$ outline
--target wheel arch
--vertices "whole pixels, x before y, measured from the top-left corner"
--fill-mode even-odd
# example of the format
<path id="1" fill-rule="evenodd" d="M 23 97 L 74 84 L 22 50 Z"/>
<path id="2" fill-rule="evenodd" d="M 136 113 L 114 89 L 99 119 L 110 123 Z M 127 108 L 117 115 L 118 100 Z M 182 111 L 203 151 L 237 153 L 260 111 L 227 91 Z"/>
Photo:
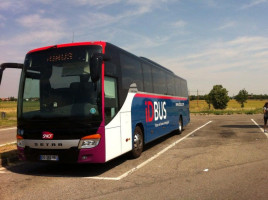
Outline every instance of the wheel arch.
<path id="1" fill-rule="evenodd" d="M 145 140 L 145 130 L 143 124 L 140 122 L 138 122 L 135 126 L 135 127 L 139 126 L 141 128 L 143 135 L 143 143 L 145 143 L 144 140 L 145 142 L 144 138 Z M 134 133 L 133 132 L 133 134 L 134 134 Z"/>

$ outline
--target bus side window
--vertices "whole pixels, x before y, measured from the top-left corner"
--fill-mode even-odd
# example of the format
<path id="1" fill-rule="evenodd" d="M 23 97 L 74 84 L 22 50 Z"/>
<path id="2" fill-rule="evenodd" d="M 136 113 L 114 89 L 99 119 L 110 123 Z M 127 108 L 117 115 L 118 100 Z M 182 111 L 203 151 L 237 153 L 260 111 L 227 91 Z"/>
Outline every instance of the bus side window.
<path id="1" fill-rule="evenodd" d="M 174 96 L 175 94 L 175 89 L 174 80 L 174 76 L 170 74 L 167 73 L 166 76 L 167 74 L 167 80 L 166 78 L 167 84 L 167 94 L 170 95 Z"/>
<path id="2" fill-rule="evenodd" d="M 153 67 L 152 69 L 153 81 L 154 93 L 159 94 L 165 94 L 166 96 L 167 92 L 166 77 L 165 71 L 163 71 L 163 70 L 159 68 Z"/>
<path id="3" fill-rule="evenodd" d="M 40 110 L 40 93 L 39 89 L 40 85 L 40 81 L 39 79 L 35 79 L 30 77 L 26 77 L 25 82 L 26 88 L 24 92 L 23 101 L 24 105 L 23 108 L 23 112 L 27 112 Z"/>
<path id="4" fill-rule="evenodd" d="M 182 96 L 184 97 L 188 97 L 187 84 L 188 83 L 184 80 L 181 80 L 181 84 Z"/>
<path id="5" fill-rule="evenodd" d="M 182 96 L 181 85 L 181 81 L 178 77 L 175 79 L 176 85 L 176 96 L 180 96 L 181 97 Z"/>
<path id="6" fill-rule="evenodd" d="M 151 68 L 151 66 L 143 63 L 142 66 L 143 71 L 144 83 L 144 91 L 146 92 L 153 93 L 152 77 Z"/>
<path id="7" fill-rule="evenodd" d="M 118 111 L 118 105 L 117 88 L 117 84 L 116 79 L 111 77 L 105 76 L 104 83 L 105 102 L 105 118 L 106 124 L 110 122 L 113 117 L 115 116 Z"/>
<path id="8" fill-rule="evenodd" d="M 123 89 L 129 89 L 131 84 L 134 83 L 136 83 L 139 91 L 143 91 L 143 86 L 142 73 L 141 64 L 138 60 L 131 56 L 126 55 L 122 53 L 121 55 L 120 53 L 120 60 L 122 75 L 122 81 Z"/>

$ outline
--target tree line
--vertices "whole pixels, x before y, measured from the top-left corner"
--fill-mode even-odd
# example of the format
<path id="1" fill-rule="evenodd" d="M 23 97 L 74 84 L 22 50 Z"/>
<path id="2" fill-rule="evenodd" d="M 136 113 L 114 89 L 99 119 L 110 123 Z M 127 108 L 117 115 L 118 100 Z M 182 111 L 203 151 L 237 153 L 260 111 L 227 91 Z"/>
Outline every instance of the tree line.
<path id="1" fill-rule="evenodd" d="M 3 101 L 17 101 L 17 98 L 13 97 L 8 97 L 6 98 L 0 98 L 0 102 Z"/>
<path id="2" fill-rule="evenodd" d="M 209 93 L 209 94 L 197 96 L 192 95 L 190 96 L 190 100 L 205 100 L 209 106 L 209 110 L 211 108 L 211 104 L 215 109 L 224 109 L 226 108 L 228 103 L 231 98 L 231 97 L 228 96 L 228 91 L 221 85 L 214 85 L 212 89 Z M 261 100 L 263 100 L 268 99 L 268 95 L 267 94 L 263 95 L 258 95 L 248 94 L 248 92 L 244 89 L 243 89 L 239 91 L 239 93 L 235 96 L 233 97 L 241 106 L 242 109 L 244 107 L 244 103 L 246 103 L 248 99 Z"/>
<path id="3" fill-rule="evenodd" d="M 255 100 L 266 100 L 268 99 L 268 95 L 266 94 L 258 94 L 260 95 L 252 94 L 248 94 L 248 99 Z M 189 98 L 190 96 L 190 100 L 205 100 L 205 95 L 197 95 L 199 96 L 195 95 L 190 95 Z M 235 96 L 231 97 L 231 96 L 228 97 L 231 99 L 235 99 Z"/>

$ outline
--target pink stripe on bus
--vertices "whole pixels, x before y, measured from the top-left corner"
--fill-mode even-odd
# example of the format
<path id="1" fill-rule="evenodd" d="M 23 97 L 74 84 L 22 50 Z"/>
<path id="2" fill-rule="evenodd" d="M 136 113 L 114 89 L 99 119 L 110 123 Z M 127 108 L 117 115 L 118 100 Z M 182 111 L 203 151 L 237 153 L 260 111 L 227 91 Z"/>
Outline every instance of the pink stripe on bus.
<path id="1" fill-rule="evenodd" d="M 159 95 L 147 94 L 145 94 L 139 93 L 135 95 L 135 97 L 140 98 L 147 98 L 162 99 L 166 99 L 181 100 L 186 100 L 189 98 L 182 97 L 166 96 Z"/>

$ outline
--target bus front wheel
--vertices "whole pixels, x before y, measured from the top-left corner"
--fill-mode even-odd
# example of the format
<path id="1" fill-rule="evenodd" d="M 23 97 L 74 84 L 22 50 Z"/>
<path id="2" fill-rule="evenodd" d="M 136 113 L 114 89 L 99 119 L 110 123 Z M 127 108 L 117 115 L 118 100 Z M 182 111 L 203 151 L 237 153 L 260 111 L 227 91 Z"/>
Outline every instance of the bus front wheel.
<path id="1" fill-rule="evenodd" d="M 142 129 L 138 126 L 137 125 L 134 131 L 133 142 L 133 148 L 131 152 L 132 153 L 132 157 L 135 158 L 141 157 L 140 156 L 143 150 L 143 143 L 144 145 L 143 138 L 143 134 Z"/>

